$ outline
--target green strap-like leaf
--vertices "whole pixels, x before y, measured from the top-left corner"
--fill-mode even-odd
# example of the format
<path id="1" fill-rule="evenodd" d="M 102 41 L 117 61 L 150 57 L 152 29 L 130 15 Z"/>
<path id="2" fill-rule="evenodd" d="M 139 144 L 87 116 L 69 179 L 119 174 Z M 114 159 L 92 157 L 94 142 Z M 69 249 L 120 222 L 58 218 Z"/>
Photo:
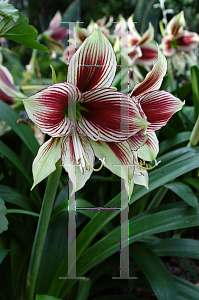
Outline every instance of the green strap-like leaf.
<path id="1" fill-rule="evenodd" d="M 19 12 L 19 17 L 17 21 L 16 22 L 9 17 L 5 17 L 1 20 L 0 25 L 0 37 L 4 37 L 31 48 L 43 51 L 48 51 L 47 47 L 46 47 L 35 40 L 38 34 L 37 30 L 32 26 L 28 24 L 29 20 L 25 16 L 20 13 Z"/>
<path id="2" fill-rule="evenodd" d="M 146 277 L 158 299 L 159 300 L 166 300 L 177 299 L 177 293 L 174 281 L 172 277 L 166 267 L 158 256 L 149 249 L 148 249 L 142 245 L 134 247 L 130 250 L 130 254 L 133 258 Z"/>
<path id="3" fill-rule="evenodd" d="M 27 170 L 18 157 L 15 152 L 14 152 L 0 140 L 0 153 L 4 155 L 7 158 L 17 167 L 27 180 L 30 184 L 31 186 L 32 184 L 32 179 L 31 179 L 29 174 L 28 174 Z"/>
<path id="4" fill-rule="evenodd" d="M 179 182 L 172 182 L 170 183 L 164 185 L 164 186 L 172 191 L 176 194 L 182 199 L 190 205 L 197 208 L 198 206 L 198 202 L 197 198 L 191 188 L 187 185 L 183 183 Z"/>
<path id="5" fill-rule="evenodd" d="M 199 296 L 199 287 L 198 287 L 192 283 L 185 280 L 176 276 L 173 276 L 178 293 L 178 300 L 198 300 Z"/>
<path id="6" fill-rule="evenodd" d="M 167 239 L 159 239 L 155 241 L 148 244 L 148 246 L 152 251 L 156 253 L 160 256 L 172 256 L 187 257 L 197 259 L 199 259 L 199 241 L 197 240 L 182 238 L 169 238 Z"/>
<path id="7" fill-rule="evenodd" d="M 37 294 L 36 296 L 36 300 L 62 300 L 59 298 L 48 295 Z"/>
<path id="8" fill-rule="evenodd" d="M 26 145 L 34 156 L 36 156 L 37 151 L 39 147 L 39 145 L 36 139 L 35 139 L 33 131 L 31 130 L 29 126 L 28 126 L 22 122 L 17 123 L 17 120 L 20 119 L 20 116 L 8 105 L 2 101 L 0 101 L 0 119 L 1 119 L 7 123 L 13 130 L 22 140 Z"/>
<path id="9" fill-rule="evenodd" d="M 6 203 L 11 203 L 20 207 L 27 210 L 31 210 L 31 204 L 29 198 L 28 198 L 24 195 L 20 193 L 16 190 L 10 187 L 4 185 L 0 185 L 0 194 Z"/>
<path id="10" fill-rule="evenodd" d="M 18 20 L 19 16 L 18 10 L 16 8 L 15 9 L 13 5 L 6 3 L 2 0 L 0 0 L 0 14 L 6 16 L 10 17 L 12 19 L 16 22 Z"/>

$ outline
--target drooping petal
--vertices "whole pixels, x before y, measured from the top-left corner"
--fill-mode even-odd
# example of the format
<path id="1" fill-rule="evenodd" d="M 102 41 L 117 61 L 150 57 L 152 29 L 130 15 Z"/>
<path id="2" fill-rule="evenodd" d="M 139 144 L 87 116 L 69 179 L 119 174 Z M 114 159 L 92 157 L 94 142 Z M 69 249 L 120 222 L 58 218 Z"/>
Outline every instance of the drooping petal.
<path id="1" fill-rule="evenodd" d="M 153 131 L 159 130 L 161 127 L 165 126 L 168 121 L 172 116 L 173 114 L 181 109 L 184 104 L 181 100 L 177 98 L 168 92 L 164 91 L 154 91 L 143 95 L 139 100 L 142 108 L 144 112 L 147 117 L 147 119 L 150 124 L 147 129 L 148 131 L 152 130 Z"/>
<path id="2" fill-rule="evenodd" d="M 147 134 L 148 138 L 145 144 L 138 149 L 138 157 L 142 159 L 143 160 L 147 161 L 151 161 L 155 159 L 156 158 L 159 151 L 159 142 L 155 133 L 156 132 L 150 131 L 148 131 Z"/>
<path id="3" fill-rule="evenodd" d="M 148 43 L 144 45 L 141 45 L 141 49 L 142 55 L 137 61 L 138 64 L 146 65 L 150 66 L 151 65 L 156 61 L 158 60 L 158 55 L 157 46 L 155 44 L 151 43 Z"/>
<path id="4" fill-rule="evenodd" d="M 137 134 L 132 136 L 125 141 L 129 144 L 131 151 L 136 151 L 141 147 L 144 145 L 148 138 L 148 133 L 147 135 L 142 131 L 144 130 L 140 130 Z"/>
<path id="5" fill-rule="evenodd" d="M 158 59 L 156 63 L 154 65 L 152 69 L 146 76 L 144 80 L 140 83 L 136 85 L 130 95 L 130 97 L 134 96 L 139 97 L 146 93 L 159 89 L 162 83 L 163 78 L 166 73 L 167 69 L 167 63 L 166 59 L 163 54 L 159 51 L 158 52 Z"/>
<path id="6" fill-rule="evenodd" d="M 72 58 L 69 65 L 68 72 L 68 77 L 67 81 L 75 85 L 83 92 L 96 88 L 109 87 L 113 81 L 115 75 L 117 62 L 116 61 L 116 57 L 111 44 L 101 31 L 99 29 L 95 29 L 93 33 L 88 37 L 80 47 Z"/>
<path id="7" fill-rule="evenodd" d="M 56 169 L 55 165 L 57 161 L 61 158 L 61 148 L 62 138 L 51 138 L 41 146 L 40 147 L 38 151 L 37 155 L 34 160 L 33 163 L 32 169 L 34 181 L 32 188 L 32 189 L 40 182 L 51 174 Z"/>
<path id="8" fill-rule="evenodd" d="M 178 15 L 174 16 L 170 21 L 167 26 L 167 33 L 169 34 L 176 35 L 180 33 L 183 29 L 183 26 L 184 28 L 186 24 L 184 16 L 184 12 L 182 10 Z"/>
<path id="9" fill-rule="evenodd" d="M 121 143 L 111 143 L 113 142 L 107 143 L 102 141 L 98 141 L 96 142 L 90 139 L 90 142 L 94 150 L 95 155 L 101 160 L 105 159 L 104 160 L 105 164 L 105 167 L 118 176 L 126 180 L 128 180 L 132 178 L 135 167 L 134 164 L 134 157 L 129 145 L 126 141 L 125 141 Z"/>
<path id="10" fill-rule="evenodd" d="M 68 172 L 70 180 L 72 181 L 73 187 L 72 194 L 82 188 L 90 177 L 92 173 L 94 165 L 94 159 L 95 157 L 93 149 L 87 137 L 82 136 L 78 136 L 77 132 L 73 132 L 70 136 L 64 138 L 62 145 L 62 164 L 66 172 Z"/>
<path id="11" fill-rule="evenodd" d="M 132 99 L 125 95 L 121 93 L 107 88 L 102 89 L 98 89 L 83 93 L 84 102 L 81 103 L 82 110 L 81 113 L 81 117 L 77 123 L 77 129 L 80 133 L 89 137 L 94 140 L 99 140 L 111 142 L 120 142 L 135 134 L 142 129 L 146 129 L 149 123 L 143 118 L 142 118 L 136 105 Z"/>
<path id="12" fill-rule="evenodd" d="M 60 137 L 70 133 L 74 127 L 74 123 L 67 117 L 66 110 L 69 102 L 78 101 L 82 96 L 81 92 L 72 84 L 68 83 L 58 83 L 53 85 L 52 85 L 24 100 L 24 105 L 29 118 L 34 122 L 43 133 L 46 133 L 53 137 Z"/>

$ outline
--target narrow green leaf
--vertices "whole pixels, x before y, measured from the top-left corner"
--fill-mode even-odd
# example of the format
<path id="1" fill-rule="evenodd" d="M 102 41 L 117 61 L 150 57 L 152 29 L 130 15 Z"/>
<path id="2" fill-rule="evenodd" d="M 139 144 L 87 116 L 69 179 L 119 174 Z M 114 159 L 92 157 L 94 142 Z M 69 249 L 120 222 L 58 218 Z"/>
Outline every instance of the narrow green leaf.
<path id="1" fill-rule="evenodd" d="M 48 295 L 41 295 L 37 294 L 36 296 L 36 300 L 62 300 L 59 298 Z"/>
<path id="2" fill-rule="evenodd" d="M 89 295 L 89 292 L 91 287 L 91 283 L 92 283 L 90 279 L 88 278 L 84 278 L 86 279 L 80 279 L 79 281 L 79 285 L 76 298 L 74 299 L 77 300 L 87 300 Z"/>
<path id="3" fill-rule="evenodd" d="M 31 204 L 28 198 L 24 195 L 20 193 L 16 190 L 10 187 L 4 185 L 0 185 L 0 194 L 2 198 L 3 198 L 5 202 L 14 204 L 21 207 L 22 208 L 27 210 L 31 210 L 32 208 Z"/>
<path id="4" fill-rule="evenodd" d="M 195 189 L 199 191 L 199 178 L 195 178 L 187 177 L 188 178 L 183 178 L 183 181 L 188 184 L 195 188 Z"/>
<path id="5" fill-rule="evenodd" d="M 7 212 L 9 214 L 13 213 L 16 214 L 22 214 L 29 215 L 37 217 L 39 217 L 39 214 L 34 212 L 20 209 L 8 209 Z"/>
<path id="6" fill-rule="evenodd" d="M 199 241 L 197 240 L 181 238 L 169 238 L 165 239 L 159 239 L 150 243 L 146 244 L 152 251 L 156 253 L 160 256 L 172 256 L 187 257 L 195 259 L 199 259 Z"/>
<path id="7" fill-rule="evenodd" d="M 131 247 L 130 254 L 133 258 L 146 277 L 158 299 L 159 300 L 166 300 L 177 299 L 177 293 L 173 279 L 166 267 L 158 256 L 149 249 L 148 249 L 142 245 L 138 246 L 136 246 L 132 248 Z"/>
<path id="8" fill-rule="evenodd" d="M 182 199 L 190 205 L 194 207 L 198 207 L 198 202 L 197 198 L 191 188 L 187 185 L 183 183 L 179 182 L 173 182 L 171 183 L 165 184 L 164 186 L 172 191 L 176 194 Z"/>
<path id="9" fill-rule="evenodd" d="M 2 101 L 0 101 L 0 119 L 4 120 L 13 130 L 22 140 L 26 145 L 34 156 L 36 156 L 37 151 L 39 147 L 39 145 L 37 141 L 34 136 L 34 134 L 30 127 L 26 124 L 23 122 L 16 123 L 19 118 L 20 120 L 20 116 L 8 105 Z"/>
<path id="10" fill-rule="evenodd" d="M 0 249 L 0 265 L 4 259 L 9 252 L 11 250 L 7 249 Z"/>
<path id="11" fill-rule="evenodd" d="M 7 230 L 8 228 L 8 221 L 5 215 L 7 214 L 7 210 L 4 204 L 5 204 L 3 200 L 2 199 L 1 197 L 0 200 L 0 233 L 2 233 L 2 232 Z"/>
<path id="12" fill-rule="evenodd" d="M 32 26 L 28 24 L 29 20 L 25 16 L 20 13 L 19 12 L 19 17 L 17 21 L 16 22 L 9 17 L 5 17 L 1 20 L 0 25 L 0 37 L 4 37 L 31 48 L 36 49 L 42 51 L 48 51 L 47 47 L 46 47 L 35 40 L 38 34 L 37 30 Z"/>
<path id="13" fill-rule="evenodd" d="M 192 283 L 189 282 L 183 279 L 176 276 L 173 276 L 178 293 L 178 300 L 198 300 L 199 296 L 199 287 L 198 287 Z"/>
<path id="14" fill-rule="evenodd" d="M 16 22 L 18 20 L 19 16 L 18 10 L 16 8 L 15 9 L 13 5 L 6 3 L 2 0 L 0 0 L 0 14 L 6 16 L 10 17 L 12 19 Z"/>
<path id="15" fill-rule="evenodd" d="M 195 122 L 199 114 L 199 70 L 197 66 L 193 66 L 190 68 L 191 72 L 191 81 L 193 96 L 194 101 L 195 115 Z"/>
<path id="16" fill-rule="evenodd" d="M 185 142 L 189 141 L 191 133 L 190 131 L 183 131 L 185 132 L 178 133 L 174 138 L 168 139 L 160 143 L 160 150 L 158 155 L 160 156 L 161 155 L 165 152 L 169 150 L 173 147 L 182 143 Z"/>
<path id="17" fill-rule="evenodd" d="M 0 153 L 2 154 L 12 162 L 24 176 L 30 184 L 31 186 L 32 184 L 32 180 L 29 175 L 27 171 L 27 170 L 18 157 L 15 152 L 14 152 L 6 145 L 0 140 Z"/>
<path id="18" fill-rule="evenodd" d="M 175 157 L 174 159 L 173 154 L 178 153 L 178 150 L 173 151 L 158 158 L 161 162 L 158 167 L 155 168 L 154 171 L 149 172 L 149 186 L 148 190 L 140 186 L 135 186 L 134 191 L 130 203 L 132 203 L 158 187 L 163 185 L 168 182 L 190 171 L 199 167 L 199 157 L 198 148 L 195 148 L 190 151 L 188 147 L 183 156 L 183 152 L 179 151 L 180 155 Z M 169 164 L 169 158 L 172 159 Z M 194 150 L 194 152 L 191 151 Z"/>

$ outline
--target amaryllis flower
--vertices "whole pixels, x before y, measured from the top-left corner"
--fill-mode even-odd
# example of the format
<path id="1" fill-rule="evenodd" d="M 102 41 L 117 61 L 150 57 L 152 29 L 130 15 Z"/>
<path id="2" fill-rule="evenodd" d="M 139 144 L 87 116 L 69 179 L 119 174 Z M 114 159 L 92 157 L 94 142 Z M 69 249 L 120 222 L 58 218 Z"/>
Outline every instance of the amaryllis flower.
<path id="1" fill-rule="evenodd" d="M 104 157 L 106 162 L 106 167 L 110 169 L 115 174 L 125 179 L 127 188 L 129 188 L 129 193 L 131 195 L 134 184 L 138 184 L 148 187 L 148 175 L 147 171 L 151 168 L 145 165 L 145 161 L 150 161 L 155 160 L 159 151 L 159 143 L 155 133 L 155 131 L 166 125 L 166 124 L 173 114 L 181 109 L 184 103 L 179 99 L 175 97 L 170 93 L 160 89 L 163 78 L 167 70 L 167 62 L 163 54 L 159 51 L 158 59 L 151 71 L 146 76 L 143 82 L 136 85 L 133 90 L 129 95 L 132 102 L 135 103 L 139 110 L 141 115 L 150 123 L 145 133 L 147 137 L 146 143 L 135 151 L 132 142 L 135 136 L 133 136 L 121 143 L 106 143 L 99 141 L 95 143 L 91 142 L 96 156 L 101 159 Z M 114 155 L 120 158 L 120 164 L 118 159 L 117 165 L 114 164 Z"/>
<path id="2" fill-rule="evenodd" d="M 114 47 L 116 51 L 119 50 L 120 55 L 122 55 L 127 62 L 129 67 L 130 73 L 130 84 L 134 84 L 138 82 L 143 78 L 138 69 L 137 65 L 141 65 L 149 71 L 155 61 L 157 61 L 158 54 L 157 47 L 153 42 L 154 34 L 154 29 L 151 23 L 149 23 L 149 27 L 147 31 L 141 36 L 137 31 L 134 24 L 133 20 L 133 16 L 129 16 L 128 23 L 120 14 L 119 18 L 119 22 L 116 27 L 114 31 L 114 36 L 117 37 L 116 43 Z M 128 25 L 129 31 L 126 29 Z"/>
<path id="3" fill-rule="evenodd" d="M 102 17 L 104 18 L 99 19 L 95 22 L 91 19 L 90 23 L 87 28 L 79 27 L 78 22 L 74 27 L 73 33 L 73 38 L 70 38 L 69 41 L 70 43 L 68 47 L 66 47 L 60 60 L 68 65 L 69 62 L 72 57 L 75 53 L 76 51 L 90 34 L 94 31 L 96 27 L 100 29 L 107 37 L 111 34 L 108 28 L 112 25 L 113 21 L 112 15 L 106 25 L 106 16 Z"/>
<path id="4" fill-rule="evenodd" d="M 174 58 L 173 61 L 174 65 L 178 70 L 180 66 L 180 64 L 184 65 L 185 64 L 183 54 L 185 54 L 189 55 L 191 59 L 196 61 L 196 57 L 193 51 L 197 46 L 199 41 L 199 37 L 197 33 L 188 31 L 183 29 L 184 28 L 186 24 L 183 11 L 182 12 L 172 18 L 170 22 L 168 24 L 166 28 L 167 34 L 163 37 L 162 42 L 162 46 L 163 52 L 166 57 L 170 57 Z"/>
<path id="5" fill-rule="evenodd" d="M 56 52 L 63 54 L 64 47 L 61 43 L 60 41 L 63 41 L 68 33 L 68 29 L 63 27 L 58 28 L 60 25 L 61 19 L 62 21 L 61 13 L 58 11 L 53 18 L 50 23 L 48 28 L 43 33 L 44 39 L 46 43 L 53 53 L 52 55 L 54 59 L 55 56 L 56 58 Z"/>
<path id="6" fill-rule="evenodd" d="M 119 142 L 131 139 L 131 149 L 136 150 L 143 145 L 146 140 L 145 131 L 149 123 L 140 115 L 138 106 L 127 96 L 110 88 L 109 88 L 114 78 L 117 64 L 115 54 L 109 41 L 99 29 L 96 29 L 84 42 L 72 58 L 69 65 L 67 82 L 59 83 L 52 85 L 30 97 L 24 100 L 24 105 L 29 117 L 38 127 L 43 133 L 47 133 L 51 138 L 40 147 L 37 155 L 33 163 L 33 172 L 34 182 L 33 187 L 55 170 L 55 164 L 61 157 L 63 167 L 68 173 L 73 185 L 73 192 L 82 188 L 94 169 L 95 151 L 94 146 L 98 141 L 105 142 L 105 149 L 108 141 L 112 143 L 111 153 L 116 149 L 115 155 L 116 159 L 109 157 L 108 162 L 101 157 L 102 165 L 110 162 L 122 163 L 121 156 L 115 146 Z M 131 151 L 129 147 L 125 153 L 127 162 Z"/>
<path id="7" fill-rule="evenodd" d="M 14 81 L 12 76 L 8 69 L 0 64 L 0 100 L 1 100 L 10 105 L 15 102 L 18 101 L 20 101 L 25 98 L 24 94 L 23 94 L 16 89 L 14 85 Z"/>

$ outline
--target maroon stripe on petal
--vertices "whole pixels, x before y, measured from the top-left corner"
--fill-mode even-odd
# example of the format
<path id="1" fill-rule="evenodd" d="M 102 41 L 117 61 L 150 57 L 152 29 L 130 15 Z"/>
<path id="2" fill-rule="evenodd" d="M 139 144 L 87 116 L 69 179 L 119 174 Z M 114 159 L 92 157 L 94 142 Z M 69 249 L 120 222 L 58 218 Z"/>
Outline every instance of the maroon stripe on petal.
<path id="1" fill-rule="evenodd" d="M 126 139 L 130 136 L 136 133 L 143 128 L 147 127 L 146 121 L 141 117 L 137 107 L 132 99 L 125 95 L 121 93 L 108 88 L 104 89 L 98 89 L 87 92 L 83 94 L 84 102 L 80 104 L 83 109 L 81 112 L 82 117 L 77 124 L 77 130 L 80 130 L 80 132 L 84 132 L 84 134 L 94 140 L 98 139 L 111 142 L 111 141 L 118 142 L 122 141 Z"/>
<path id="2" fill-rule="evenodd" d="M 43 133 L 46 133 L 53 137 L 63 136 L 69 133 L 75 126 L 73 122 L 67 118 L 66 114 L 66 110 L 69 102 L 79 101 L 82 95 L 77 88 L 73 85 L 69 83 L 58 83 L 47 88 L 24 100 L 24 105 L 26 110 L 29 117 L 39 128 Z"/>
<path id="3" fill-rule="evenodd" d="M 147 130 L 150 131 L 150 130 L 154 131 L 158 130 L 165 125 L 168 121 L 173 115 L 176 112 L 182 108 L 183 104 L 183 102 L 168 92 L 164 91 L 155 91 L 148 93 L 141 97 L 140 99 L 140 103 L 142 108 L 144 112 L 147 117 L 147 120 L 150 124 Z"/>
<path id="4" fill-rule="evenodd" d="M 135 97 L 140 97 L 146 93 L 159 89 L 162 83 L 163 78 L 166 73 L 167 69 L 167 62 L 163 54 L 159 51 L 159 54 L 157 62 L 154 65 L 151 71 L 149 72 L 148 73 L 143 81 L 143 82 L 140 83 L 136 85 L 130 95 L 130 97 L 137 96 Z"/>
<path id="5" fill-rule="evenodd" d="M 84 42 L 72 58 L 69 65 L 68 72 L 68 82 L 70 82 L 77 86 L 80 90 L 82 92 L 88 91 L 95 88 L 109 87 L 113 81 L 115 75 L 117 62 L 116 61 L 116 57 L 114 52 L 112 46 L 108 40 L 100 30 L 95 30 Z"/>

